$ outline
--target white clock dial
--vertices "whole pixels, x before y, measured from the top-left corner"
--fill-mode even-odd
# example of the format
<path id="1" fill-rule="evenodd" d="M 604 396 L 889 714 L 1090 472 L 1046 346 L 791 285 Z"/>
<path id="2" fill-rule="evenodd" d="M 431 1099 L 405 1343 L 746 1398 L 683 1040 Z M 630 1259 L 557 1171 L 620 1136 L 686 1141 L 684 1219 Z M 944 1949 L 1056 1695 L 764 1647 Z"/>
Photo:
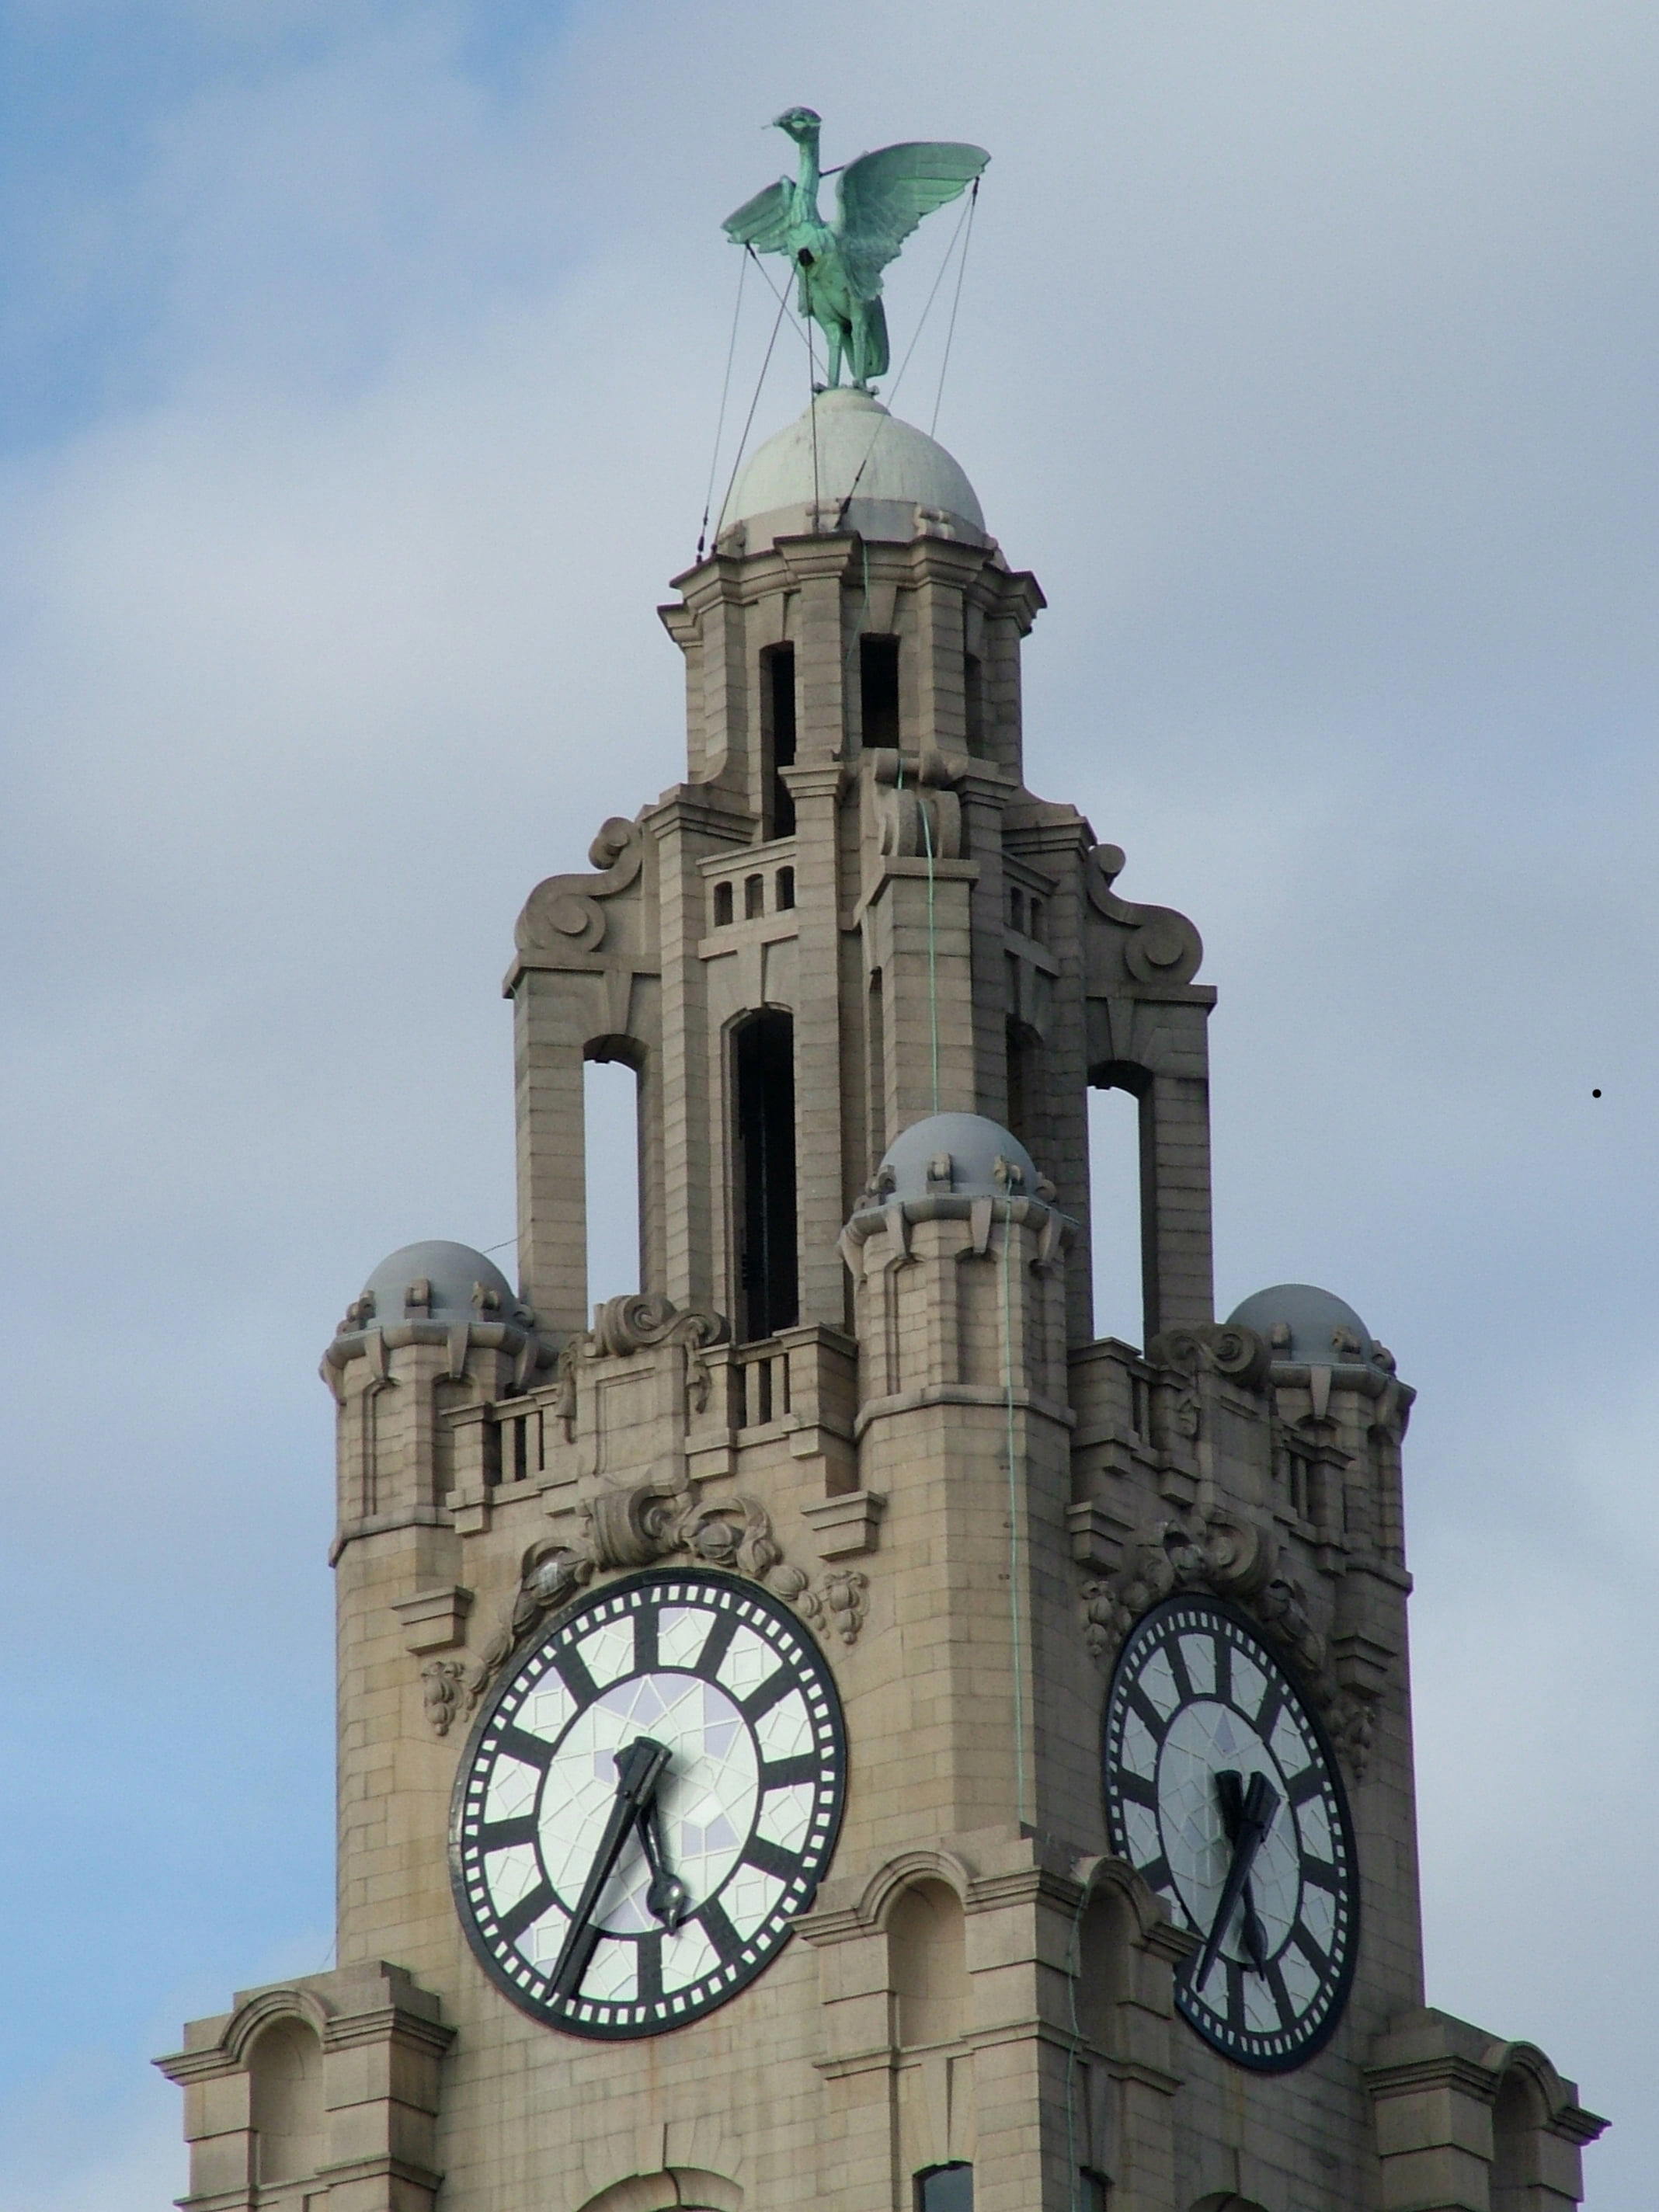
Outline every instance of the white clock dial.
<path id="1" fill-rule="evenodd" d="M 642 1574 L 613 1584 L 566 1612 L 515 1663 L 480 1716 L 458 1776 L 452 1825 L 452 1879 L 463 1926 L 486 1972 L 514 2002 L 553 2027 L 596 2037 L 635 2037 L 680 2025 L 725 2002 L 766 1966 L 811 1899 L 834 1848 L 845 1790 L 845 1730 L 833 1681 L 809 1634 L 790 1612 L 750 1583 L 714 1572 Z"/>
<path id="2" fill-rule="evenodd" d="M 1184 2017 L 1212 2045 L 1239 2063 L 1260 2070 L 1284 2070 L 1305 2062 L 1334 2031 L 1346 1997 L 1358 1942 L 1358 1909 L 1352 1827 L 1340 1779 L 1324 1734 L 1285 1671 L 1249 1623 L 1218 1601 L 1202 1596 L 1165 1600 L 1134 1625 L 1119 1657 L 1106 1704 L 1103 1752 L 1106 1808 L 1111 1843 L 1203 1943 L 1177 1978 L 1176 2002 Z"/>

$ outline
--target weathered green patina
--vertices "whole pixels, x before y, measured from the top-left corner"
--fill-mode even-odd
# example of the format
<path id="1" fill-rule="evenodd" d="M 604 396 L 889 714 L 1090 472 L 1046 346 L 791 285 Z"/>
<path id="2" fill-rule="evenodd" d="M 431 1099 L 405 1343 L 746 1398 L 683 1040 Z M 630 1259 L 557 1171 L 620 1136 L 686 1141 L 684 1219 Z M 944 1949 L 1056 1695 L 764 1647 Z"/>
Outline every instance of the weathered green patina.
<path id="1" fill-rule="evenodd" d="M 889 347 L 880 275 L 926 215 L 954 199 L 979 177 L 990 158 L 984 149 L 949 142 L 906 142 L 862 155 L 841 170 L 835 219 L 827 224 L 818 212 L 820 117 L 810 108 L 796 106 L 775 119 L 800 149 L 798 179 L 773 183 L 726 220 L 724 229 L 734 241 L 763 252 L 787 253 L 797 269 L 799 309 L 823 330 L 828 348 L 827 384 L 839 385 L 843 356 L 848 359 L 854 387 L 866 392 L 889 365 Z"/>

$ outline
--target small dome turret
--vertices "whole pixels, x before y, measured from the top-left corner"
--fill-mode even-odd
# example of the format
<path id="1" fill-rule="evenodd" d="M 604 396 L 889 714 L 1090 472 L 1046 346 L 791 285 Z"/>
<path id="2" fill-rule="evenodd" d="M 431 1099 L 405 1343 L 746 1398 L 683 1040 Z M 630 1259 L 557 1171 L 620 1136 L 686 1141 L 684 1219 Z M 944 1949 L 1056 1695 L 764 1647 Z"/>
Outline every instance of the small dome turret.
<path id="1" fill-rule="evenodd" d="M 930 1197 L 1042 1197 L 1049 1188 L 1024 1146 L 1011 1133 L 988 1118 L 974 1114 L 957 1112 L 933 1115 L 910 1125 L 890 1144 L 878 1172 L 874 1191 L 879 1199 L 917 1200 Z"/>
<path id="2" fill-rule="evenodd" d="M 349 1308 L 343 1326 L 346 1330 L 392 1326 L 405 1322 L 441 1322 L 499 1321 L 526 1326 L 534 1319 L 498 1267 L 483 1254 L 459 1243 L 432 1239 L 402 1248 L 381 1261 L 372 1272 L 359 1298 Z"/>
<path id="3" fill-rule="evenodd" d="M 908 541 L 926 530 L 983 545 L 988 543 L 980 501 L 959 463 L 929 435 L 892 416 L 868 392 L 840 387 L 818 393 L 803 416 L 759 447 L 739 473 L 719 525 L 718 541 L 722 550 L 755 551 L 775 538 L 833 527 L 877 540 Z"/>
<path id="4" fill-rule="evenodd" d="M 1304 1284 L 1282 1284 L 1260 1291 L 1243 1300 L 1229 1316 L 1229 1325 L 1251 1328 L 1267 1343 L 1273 1364 L 1332 1369 L 1364 1364 L 1392 1374 L 1395 1364 L 1391 1354 L 1374 1340 L 1357 1312 L 1341 1298 L 1319 1287 Z"/>

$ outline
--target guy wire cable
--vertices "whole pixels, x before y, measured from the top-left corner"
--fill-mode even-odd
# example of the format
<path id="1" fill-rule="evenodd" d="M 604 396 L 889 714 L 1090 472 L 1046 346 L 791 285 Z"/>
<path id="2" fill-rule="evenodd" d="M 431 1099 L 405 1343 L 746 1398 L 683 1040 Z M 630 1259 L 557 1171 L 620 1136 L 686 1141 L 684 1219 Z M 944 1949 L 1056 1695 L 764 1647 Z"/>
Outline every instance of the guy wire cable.
<path id="1" fill-rule="evenodd" d="M 786 297 L 780 300 L 779 311 L 774 324 L 738 447 L 715 529 L 717 541 L 746 447 L 748 439 L 787 302 Z"/>
<path id="2" fill-rule="evenodd" d="M 927 301 L 898 372 L 889 391 L 889 401 L 895 400 L 920 338 L 925 328 L 957 240 L 972 210 L 974 202 L 972 197 L 960 216 L 943 257 Z M 849 490 L 841 503 L 837 527 L 843 520 L 884 427 L 891 418 L 890 410 L 884 412 Z"/>
<path id="3" fill-rule="evenodd" d="M 967 260 L 971 244 L 974 213 L 978 196 L 980 179 L 976 177 L 972 184 L 967 212 L 967 227 L 957 268 L 957 280 L 929 433 L 930 436 L 935 434 L 960 303 Z"/>
<path id="4" fill-rule="evenodd" d="M 748 250 L 740 257 L 738 283 L 705 498 L 696 550 L 696 559 L 701 562 L 705 551 L 714 486 L 724 426 L 744 293 L 744 279 L 751 252 Z"/>
<path id="5" fill-rule="evenodd" d="M 1012 1325 L 1012 1305 L 1011 1277 L 1014 1229 L 1012 1189 L 1005 1199 L 1005 1236 L 1001 1273 L 1006 1413 L 1006 1449 L 1008 1483 L 1011 1644 L 1015 1746 L 1017 1818 L 1021 1826 L 1028 1825 L 1024 1699 L 1024 1679 L 1018 1577 L 1018 1486 L 1017 1471 L 1015 1399 Z"/>

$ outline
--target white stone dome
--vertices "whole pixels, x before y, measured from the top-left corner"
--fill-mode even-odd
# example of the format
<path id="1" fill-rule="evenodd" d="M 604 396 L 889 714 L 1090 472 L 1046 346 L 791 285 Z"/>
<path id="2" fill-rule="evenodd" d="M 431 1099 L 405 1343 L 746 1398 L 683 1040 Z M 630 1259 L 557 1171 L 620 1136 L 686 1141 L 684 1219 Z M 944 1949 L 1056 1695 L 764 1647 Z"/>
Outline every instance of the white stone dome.
<path id="1" fill-rule="evenodd" d="M 801 417 L 764 443 L 743 465 L 722 514 L 717 538 L 722 550 L 754 551 L 775 538 L 829 529 L 854 532 L 872 538 L 908 541 L 924 524 L 934 532 L 988 544 L 982 511 L 975 490 L 957 460 L 929 435 L 892 416 L 872 395 L 842 386 L 819 393 Z"/>

